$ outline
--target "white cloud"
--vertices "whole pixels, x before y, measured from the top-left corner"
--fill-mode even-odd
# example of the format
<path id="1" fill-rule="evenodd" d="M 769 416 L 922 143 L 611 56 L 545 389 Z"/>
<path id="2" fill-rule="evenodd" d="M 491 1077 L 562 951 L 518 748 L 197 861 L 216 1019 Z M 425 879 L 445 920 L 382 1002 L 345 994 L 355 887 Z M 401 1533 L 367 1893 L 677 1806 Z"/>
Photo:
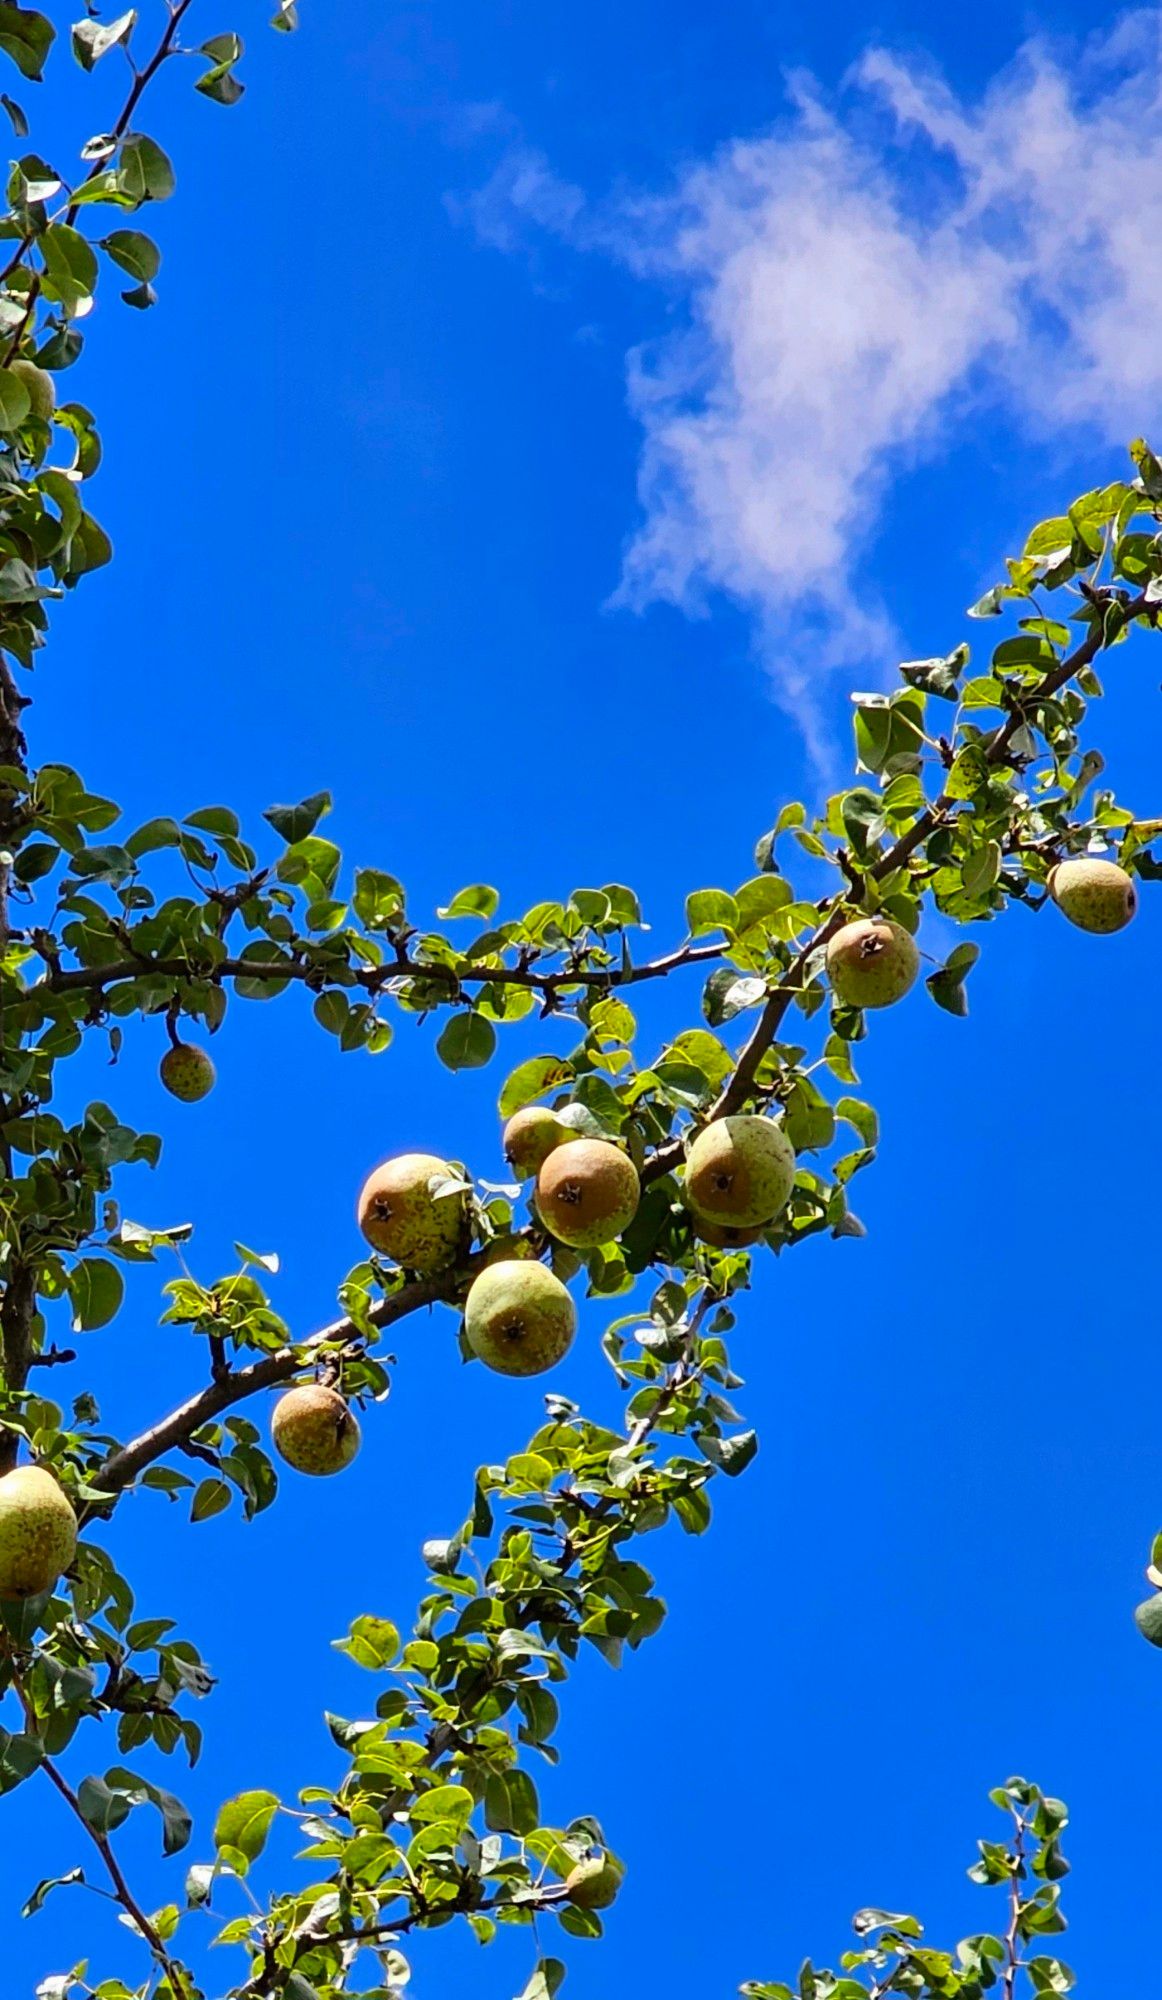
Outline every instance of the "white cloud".
<path id="1" fill-rule="evenodd" d="M 962 441 L 965 422 L 986 402 L 1030 434 L 1082 421 L 1118 441 L 1152 424 L 1162 395 L 1162 12 L 1133 12 L 1083 50 L 1030 43 L 975 103 L 958 98 L 938 75 L 883 49 L 870 49 L 832 103 L 801 75 L 788 80 L 790 108 L 765 136 L 733 142 L 687 170 L 666 194 L 593 203 L 556 179 L 544 158 L 519 147 L 475 200 L 472 217 L 485 239 L 515 248 L 522 218 L 586 250 L 613 255 L 678 300 L 679 324 L 629 354 L 629 400 L 643 434 L 639 481 L 642 520 L 628 547 L 618 599 L 637 606 L 664 599 L 696 612 L 722 590 L 752 610 L 775 690 L 821 756 L 825 734 L 818 677 L 830 668 L 867 680 L 895 654 L 896 636 L 859 571 L 892 481 L 906 468 Z"/>

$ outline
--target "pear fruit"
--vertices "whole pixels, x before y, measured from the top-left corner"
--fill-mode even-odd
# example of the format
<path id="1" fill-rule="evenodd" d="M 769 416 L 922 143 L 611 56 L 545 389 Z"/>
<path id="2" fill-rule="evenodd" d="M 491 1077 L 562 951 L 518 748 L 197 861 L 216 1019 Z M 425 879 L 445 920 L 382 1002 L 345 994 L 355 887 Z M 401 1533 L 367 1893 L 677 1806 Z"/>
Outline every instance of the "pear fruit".
<path id="1" fill-rule="evenodd" d="M 184 1103 L 194 1103 L 206 1097 L 213 1088 L 216 1080 L 215 1066 L 207 1052 L 194 1045 L 179 1043 L 167 1050 L 161 1062 L 159 1072 L 162 1083 L 169 1092 Z"/>
<path id="2" fill-rule="evenodd" d="M 564 1357 L 572 1343 L 576 1328 L 576 1310 L 573 1300 L 560 1280 L 542 1263 L 512 1260 L 489 1265 L 479 1273 L 469 1290 L 465 1308 L 465 1332 L 472 1351 L 493 1370 L 511 1376 L 529 1376 L 543 1373 Z"/>
<path id="3" fill-rule="evenodd" d="M 781 1127 L 756 1114 L 739 1114 L 711 1121 L 697 1134 L 686 1153 L 685 1196 L 700 1234 L 705 1227 L 743 1231 L 757 1230 L 769 1224 L 787 1206 L 795 1176 L 795 1153 Z"/>
<path id="4" fill-rule="evenodd" d="M 1136 913 L 1138 900 L 1135 882 L 1129 874 L 1115 863 L 1100 858 L 1087 857 L 1066 860 L 1054 867 L 1048 878 L 1050 896 L 1068 920 L 1085 931 L 1097 934 L 1113 934 L 1128 925 Z"/>
<path id="5" fill-rule="evenodd" d="M 344 1470 L 358 1454 L 361 1441 L 360 1426 L 343 1397 L 334 1389 L 318 1384 L 303 1384 L 290 1389 L 276 1404 L 271 1421 L 272 1440 L 280 1456 L 295 1470 L 312 1476 L 328 1476 Z"/>
<path id="6" fill-rule="evenodd" d="M 0 1478 L 0 1597 L 13 1600 L 35 1596 L 52 1589 L 73 1558 L 77 1537 L 76 1520 L 71 1504 L 55 1478 L 47 1470 L 36 1466 L 20 1466 Z"/>
<path id="7" fill-rule="evenodd" d="M 624 1864 L 609 1852 L 601 1850 L 580 1860 L 566 1877 L 564 1884 L 568 1900 L 576 1906 L 585 1910 L 596 1911 L 610 1907 L 615 1900 L 625 1875 Z"/>
<path id="8" fill-rule="evenodd" d="M 428 1276 L 447 1268 L 458 1254 L 464 1234 L 465 1206 L 463 1193 L 433 1197 L 431 1185 L 452 1175 L 448 1163 L 435 1156 L 416 1152 L 388 1160 L 374 1170 L 361 1189 L 357 1212 L 360 1229 L 369 1243 L 404 1268 Z"/>
<path id="9" fill-rule="evenodd" d="M 640 1199 L 640 1181 L 634 1164 L 617 1146 L 605 1140 L 572 1139 L 551 1151 L 538 1173 L 535 1208 L 548 1231 L 561 1242 L 578 1250 L 611 1244 L 634 1219 Z"/>
<path id="10" fill-rule="evenodd" d="M 56 392 L 53 376 L 27 357 L 19 357 L 8 363 L 8 373 L 21 382 L 29 394 L 31 407 L 30 414 L 41 422 L 47 424 L 51 422 L 56 406 Z"/>
<path id="11" fill-rule="evenodd" d="M 826 968 L 836 997 L 846 1006 L 871 1009 L 889 1006 L 903 997 L 913 985 L 920 968 L 919 952 L 910 934 L 896 921 L 883 916 L 859 919 L 843 927 L 829 942 L 826 949 Z"/>
<path id="12" fill-rule="evenodd" d="M 565 1125 L 545 1106 L 528 1106 L 517 1111 L 506 1123 L 503 1135 L 503 1148 L 505 1159 L 520 1180 L 536 1176 L 549 1155 L 556 1147 L 573 1138 L 572 1129 Z"/>

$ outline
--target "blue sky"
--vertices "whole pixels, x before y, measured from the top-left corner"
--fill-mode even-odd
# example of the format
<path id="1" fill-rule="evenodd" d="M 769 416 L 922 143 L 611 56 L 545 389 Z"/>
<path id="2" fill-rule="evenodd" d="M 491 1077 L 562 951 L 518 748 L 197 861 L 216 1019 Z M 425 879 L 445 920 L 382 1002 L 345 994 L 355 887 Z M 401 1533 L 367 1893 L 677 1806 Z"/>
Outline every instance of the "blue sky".
<path id="1" fill-rule="evenodd" d="M 1156 244 L 1162 195 L 1157 16 L 1133 15 L 1086 49 L 1090 9 L 752 6 L 400 6 L 348 0 L 340 19 L 307 1 L 298 38 L 249 29 L 248 97 L 231 115 L 168 86 L 149 120 L 179 163 L 155 313 L 100 306 L 77 388 L 99 413 L 108 452 L 95 497 L 118 560 L 59 612 L 30 723 L 35 756 L 72 762 L 135 817 L 226 801 L 247 814 L 328 785 L 350 858 L 392 869 L 428 911 L 468 880 L 495 881 L 512 909 L 609 878 L 638 887 L 660 943 L 678 940 L 687 889 L 741 881 L 777 806 L 845 768 L 847 692 L 965 636 L 963 613 L 1031 522 L 1122 470 L 1121 441 L 1162 427 Z M 993 1783 L 1020 1769 L 1073 1804 L 1070 1960 L 1095 1989 L 1112 1937 L 1127 1964 L 1154 1944 L 1154 1757 L 1162 1669 L 1129 1618 L 1162 1504 L 1153 1327 L 1158 916 L 1152 896 L 1130 933 L 1098 942 L 1018 910 L 982 942 L 967 1024 L 915 999 L 877 1025 L 858 1063 L 885 1130 L 880 1162 L 859 1191 L 866 1242 L 814 1245 L 757 1274 L 735 1345 L 762 1451 L 699 1544 L 666 1533 L 647 1551 L 671 1608 L 663 1633 L 618 1676 L 587 1660 L 572 1686 L 547 1811 L 597 1813 L 631 1870 L 604 1944 L 571 1952 L 570 2000 L 788 1976 L 805 1952 L 833 1964 L 861 1903 L 921 1911 L 940 1943 L 998 1920 L 963 1876 Z M 157 1495 L 127 1504 L 114 1533 L 146 1615 L 176 1612 L 219 1673 L 203 1766 L 179 1786 L 198 1808 L 197 1858 L 221 1796 L 338 1772 L 320 1712 L 360 1713 L 376 1687 L 328 1647 L 361 1609 L 406 1618 L 422 1584 L 419 1543 L 461 1519 L 477 1461 L 518 1447 L 538 1420 L 539 1390 L 460 1370 L 448 1315 L 401 1330 L 395 1393 L 343 1481 L 296 1484 L 248 1531 L 228 1516 L 191 1533 Z M 228 1267 L 235 1237 L 284 1256 L 275 1298 L 296 1327 L 321 1323 L 358 1248 L 351 1208 L 362 1173 L 387 1152 L 420 1145 L 497 1176 L 496 1074 L 448 1076 L 419 1027 L 375 1063 L 338 1053 L 293 994 L 270 1008 L 234 1006 L 215 1048 L 221 1089 L 188 1114 L 159 1099 L 160 1025 L 129 1035 L 122 1063 L 69 1081 L 167 1136 L 159 1171 L 135 1170 L 125 1206 L 151 1222 L 197 1221 L 193 1261 L 207 1278 Z M 25 1927 L 12 1912 L 35 1878 L 81 1858 L 52 1797 L 30 1786 L 7 1810 L 33 1819 L 4 1875 L 6 1977 L 17 1994 L 87 1950 L 102 1973 L 133 1964 L 134 1948 L 100 1906 L 69 1891 Z M 128 1433 L 186 1392 L 194 1362 L 143 1272 L 115 1333 L 88 1337 L 91 1370 L 109 1426 Z M 1118 655 L 1098 728 L 1117 789 L 1143 812 L 1159 811 L 1160 667 L 1144 642 Z M 531 1969 L 528 1935 L 508 1932 L 490 1955 L 449 1931 L 415 1947 L 414 1995 L 510 2000 Z M 613 1410 L 592 1310 L 560 1386 L 595 1409 Z M 147 1903 L 176 1892 L 148 1832 L 123 1843 Z M 55 114 L 54 144 L 103 124 L 81 79 Z M 665 986 L 646 1016 L 661 1034 L 696 1018 L 698 989 Z"/>

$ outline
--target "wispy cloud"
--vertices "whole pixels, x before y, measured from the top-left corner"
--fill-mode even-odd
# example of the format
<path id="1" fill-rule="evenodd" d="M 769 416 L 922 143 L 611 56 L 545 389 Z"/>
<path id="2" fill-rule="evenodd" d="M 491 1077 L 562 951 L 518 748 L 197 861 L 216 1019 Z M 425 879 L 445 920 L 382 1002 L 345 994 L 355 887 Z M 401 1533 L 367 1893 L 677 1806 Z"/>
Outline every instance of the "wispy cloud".
<path id="1" fill-rule="evenodd" d="M 900 471 L 963 441 L 965 419 L 987 402 L 1030 435 L 1082 422 L 1120 440 L 1158 414 L 1162 385 L 1162 12 L 1137 10 L 1069 56 L 1032 41 L 975 102 L 958 97 L 937 73 L 879 47 L 868 51 L 833 101 L 801 74 L 787 79 L 787 109 L 765 135 L 730 142 L 662 193 L 593 201 L 557 179 L 544 156 L 517 145 L 469 206 L 481 238 L 513 250 L 533 226 L 667 284 L 679 321 L 628 355 L 629 403 L 641 427 L 640 523 L 629 541 L 618 598 L 638 607 L 663 599 L 695 612 L 722 590 L 751 609 L 777 698 L 796 714 L 817 755 L 824 751 L 820 675 L 837 668 L 866 678 L 895 652 L 896 635 L 858 568 Z"/>

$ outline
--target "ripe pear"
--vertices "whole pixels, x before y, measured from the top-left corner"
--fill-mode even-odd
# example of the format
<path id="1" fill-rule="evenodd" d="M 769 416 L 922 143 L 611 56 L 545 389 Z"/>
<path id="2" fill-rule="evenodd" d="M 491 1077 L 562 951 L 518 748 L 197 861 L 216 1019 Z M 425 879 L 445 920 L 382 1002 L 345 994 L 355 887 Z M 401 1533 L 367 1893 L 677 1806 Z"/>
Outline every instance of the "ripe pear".
<path id="1" fill-rule="evenodd" d="M 544 1372 L 564 1357 L 572 1343 L 576 1328 L 576 1307 L 563 1283 L 540 1262 L 510 1260 L 489 1265 L 478 1274 L 469 1291 L 465 1308 L 465 1330 L 470 1347 L 477 1356 L 495 1371 L 512 1376 L 530 1376 Z"/>
<path id="2" fill-rule="evenodd" d="M 640 1198 L 640 1182 L 634 1163 L 610 1141 L 590 1139 L 573 1139 L 553 1149 L 542 1166 L 537 1177 L 536 1209 L 549 1232 L 562 1243 L 579 1250 L 612 1243 L 635 1217 Z"/>
<path id="3" fill-rule="evenodd" d="M 625 1865 L 608 1851 L 601 1850 L 580 1860 L 564 1880 L 568 1900 L 576 1906 L 591 1911 L 603 1910 L 611 1906 L 615 1900 L 625 1875 Z"/>
<path id="4" fill-rule="evenodd" d="M 52 1589 L 73 1558 L 76 1546 L 76 1520 L 71 1504 L 55 1478 L 47 1470 L 36 1466 L 20 1466 L 0 1478 L 0 1598 L 17 1599 L 35 1596 Z"/>
<path id="5" fill-rule="evenodd" d="M 847 1007 L 878 1008 L 893 1004 L 907 993 L 917 977 L 920 964 L 919 952 L 910 934 L 896 921 L 883 916 L 859 919 L 843 927 L 830 941 L 826 950 L 826 968 L 836 997 Z"/>
<path id="6" fill-rule="evenodd" d="M 1128 925 L 1136 913 L 1138 900 L 1136 886 L 1130 875 L 1117 864 L 1099 858 L 1085 857 L 1062 861 L 1050 873 L 1048 886 L 1053 900 L 1070 922 L 1089 933 L 1112 934 Z"/>
<path id="7" fill-rule="evenodd" d="M 272 1440 L 280 1456 L 297 1471 L 314 1476 L 327 1476 L 344 1470 L 359 1452 L 361 1437 L 358 1422 L 341 1394 L 320 1384 L 303 1384 L 290 1389 L 276 1404 L 271 1421 Z"/>
<path id="8" fill-rule="evenodd" d="M 176 1098 L 185 1103 L 194 1103 L 206 1097 L 212 1089 L 216 1080 L 215 1066 L 207 1052 L 194 1045 L 180 1043 L 168 1049 L 161 1062 L 159 1072 L 162 1083 Z"/>
<path id="9" fill-rule="evenodd" d="M 748 1231 L 766 1226 L 787 1206 L 795 1176 L 795 1154 L 783 1130 L 766 1118 L 751 1114 L 740 1114 L 711 1121 L 699 1132 L 688 1149 L 685 1178 L 685 1197 L 701 1234 L 704 1226 Z"/>
<path id="10" fill-rule="evenodd" d="M 361 1189 L 357 1212 L 360 1229 L 370 1244 L 408 1270 L 430 1276 L 448 1267 L 456 1258 L 464 1236 L 465 1206 L 463 1193 L 434 1198 L 430 1185 L 451 1176 L 449 1164 L 435 1156 L 415 1152 L 388 1160 L 374 1170 Z"/>
<path id="11" fill-rule="evenodd" d="M 527 1106 L 517 1111 L 506 1123 L 503 1135 L 503 1148 L 505 1159 L 520 1180 L 536 1176 L 548 1155 L 559 1145 L 572 1139 L 574 1133 L 545 1106 Z"/>
<path id="12" fill-rule="evenodd" d="M 1162 1647 L 1162 1592 L 1146 1600 L 1137 1606 L 1134 1615 L 1138 1628 L 1146 1639 L 1155 1646 Z"/>
<path id="13" fill-rule="evenodd" d="M 8 372 L 22 382 L 30 397 L 31 407 L 30 414 L 41 422 L 47 424 L 51 422 L 56 406 L 56 392 L 53 376 L 27 357 L 19 357 L 8 363 Z"/>

